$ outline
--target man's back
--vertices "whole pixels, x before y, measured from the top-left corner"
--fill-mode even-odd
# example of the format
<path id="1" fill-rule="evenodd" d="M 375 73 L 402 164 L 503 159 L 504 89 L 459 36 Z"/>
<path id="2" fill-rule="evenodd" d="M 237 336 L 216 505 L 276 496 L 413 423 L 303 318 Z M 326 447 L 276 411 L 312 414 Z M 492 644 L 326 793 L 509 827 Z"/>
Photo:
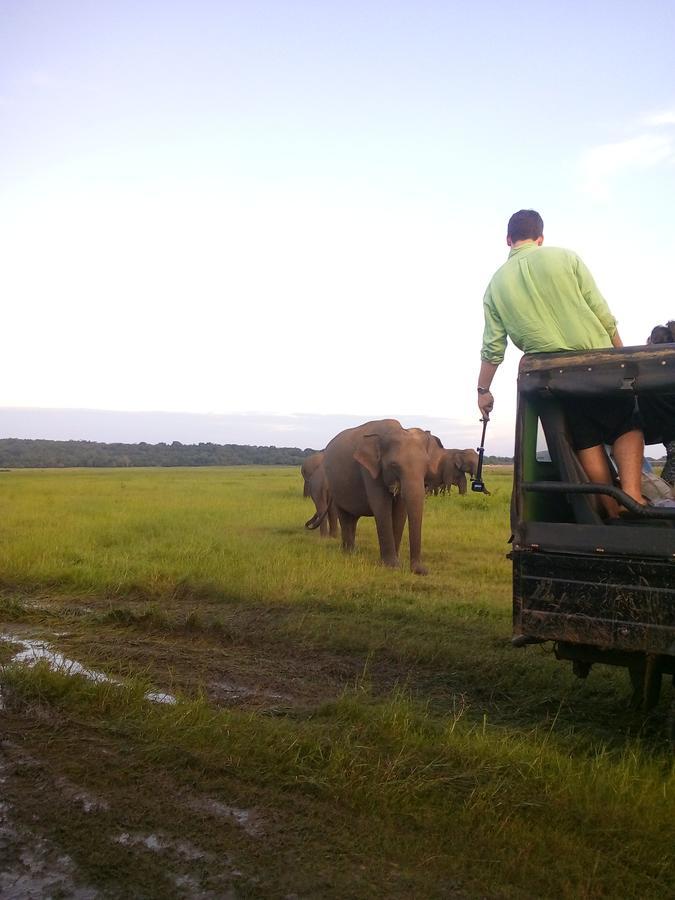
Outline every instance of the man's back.
<path id="1" fill-rule="evenodd" d="M 511 249 L 508 259 L 494 275 L 484 297 L 485 329 L 482 358 L 497 364 L 503 359 L 507 333 L 516 346 L 525 352 L 552 352 L 566 350 L 600 349 L 612 346 L 611 336 L 616 330 L 616 322 L 587 268 L 573 251 L 552 247 L 541 247 L 530 241 Z"/>

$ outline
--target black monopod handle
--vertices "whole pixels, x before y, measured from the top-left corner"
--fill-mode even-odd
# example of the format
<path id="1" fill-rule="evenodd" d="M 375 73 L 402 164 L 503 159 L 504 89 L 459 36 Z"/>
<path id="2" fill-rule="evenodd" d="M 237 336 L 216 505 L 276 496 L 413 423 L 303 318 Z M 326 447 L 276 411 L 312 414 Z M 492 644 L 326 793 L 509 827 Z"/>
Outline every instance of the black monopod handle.
<path id="1" fill-rule="evenodd" d="M 484 450 L 485 436 L 488 419 L 486 418 L 481 419 L 483 426 L 480 445 L 477 449 L 479 459 L 475 477 L 471 480 L 471 490 L 474 492 L 479 492 L 488 493 L 482 479 L 482 473 Z"/>

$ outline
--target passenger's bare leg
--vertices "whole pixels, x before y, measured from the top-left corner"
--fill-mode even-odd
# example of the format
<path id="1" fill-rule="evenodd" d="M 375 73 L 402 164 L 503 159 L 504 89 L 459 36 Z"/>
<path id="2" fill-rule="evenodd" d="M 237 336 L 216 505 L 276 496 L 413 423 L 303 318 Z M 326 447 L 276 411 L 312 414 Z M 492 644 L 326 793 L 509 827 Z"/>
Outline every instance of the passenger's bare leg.
<path id="1" fill-rule="evenodd" d="M 615 442 L 613 446 L 613 455 L 617 464 L 622 490 L 643 506 L 645 502 L 641 492 L 641 478 L 644 450 L 644 437 L 642 431 L 636 429 L 621 435 Z"/>
<path id="2" fill-rule="evenodd" d="M 600 444 L 596 446 L 577 451 L 579 460 L 590 482 L 601 484 L 612 484 L 612 477 L 604 447 Z M 612 498 L 606 495 L 599 495 L 599 499 L 607 515 L 613 518 L 617 517 L 621 509 L 620 505 Z"/>

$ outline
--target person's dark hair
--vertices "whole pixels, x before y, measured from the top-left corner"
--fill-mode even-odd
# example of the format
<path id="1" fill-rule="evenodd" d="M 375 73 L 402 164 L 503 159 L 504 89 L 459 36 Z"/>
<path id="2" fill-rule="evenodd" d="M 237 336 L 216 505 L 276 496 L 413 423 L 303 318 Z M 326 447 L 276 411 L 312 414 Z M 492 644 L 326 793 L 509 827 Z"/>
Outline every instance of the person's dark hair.
<path id="1" fill-rule="evenodd" d="M 539 213 L 534 210 L 528 210 L 522 209 L 513 214 L 509 220 L 507 230 L 507 237 L 513 242 L 531 239 L 536 240 L 543 235 L 543 220 Z"/>
<path id="2" fill-rule="evenodd" d="M 667 326 L 659 325 L 655 326 L 652 330 L 648 343 L 670 343 L 675 341 L 675 333 L 673 333 L 672 326 L 675 325 L 675 322 L 669 322 Z"/>

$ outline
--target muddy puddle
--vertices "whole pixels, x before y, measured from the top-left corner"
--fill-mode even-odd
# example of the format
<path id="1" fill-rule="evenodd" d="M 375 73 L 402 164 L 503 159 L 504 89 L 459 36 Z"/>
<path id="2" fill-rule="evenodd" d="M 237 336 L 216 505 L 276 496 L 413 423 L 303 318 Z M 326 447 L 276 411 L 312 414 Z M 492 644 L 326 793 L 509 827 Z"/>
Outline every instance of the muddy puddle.
<path id="1" fill-rule="evenodd" d="M 25 831 L 13 820 L 11 808 L 6 802 L 0 800 L 0 897 L 4 900 L 42 900 L 46 898 L 67 897 L 73 900 L 96 900 L 100 895 L 94 888 L 75 885 L 76 870 L 72 859 L 39 835 Z M 7 764 L 0 755 L 0 790 L 7 779 Z"/>
<path id="2" fill-rule="evenodd" d="M 262 833 L 262 822 L 258 813 L 255 809 L 248 809 L 232 806 L 216 799 L 205 797 L 196 797 L 187 804 L 196 812 L 209 814 L 217 818 L 222 819 L 240 828 L 251 837 L 259 837 Z"/>
<path id="3" fill-rule="evenodd" d="M 11 658 L 9 662 L 32 666 L 41 661 L 45 661 L 53 671 L 71 675 L 79 675 L 95 683 L 107 683 L 121 685 L 121 681 L 96 670 L 89 668 L 57 651 L 44 639 L 23 637 L 8 633 L 0 633 L 0 642 L 16 645 L 20 648 Z M 147 691 L 144 696 L 149 702 L 169 704 L 173 704 L 177 702 L 175 697 L 168 693 L 160 691 Z M 0 710 L 4 705 L 2 689 L 0 685 Z"/>
<path id="4" fill-rule="evenodd" d="M 243 878 L 243 874 L 226 854 L 215 855 L 205 851 L 184 839 L 175 839 L 165 835 L 153 833 L 145 834 L 123 832 L 112 839 L 117 843 L 127 847 L 137 847 L 172 859 L 172 878 L 176 886 L 184 896 L 194 900 L 236 900 L 242 895 L 231 885 Z M 218 873 L 212 871 L 212 878 L 220 882 L 221 886 L 218 890 L 203 890 L 194 876 L 186 867 L 189 863 L 197 863 L 212 870 L 219 869 Z"/>
<path id="5" fill-rule="evenodd" d="M 288 701 L 292 699 L 290 695 L 264 689 L 260 687 L 250 687 L 227 680 L 211 681 L 208 686 L 210 695 L 214 700 L 226 704 L 238 705 L 243 701 L 259 701 L 263 702 L 278 701 Z"/>
<path id="6" fill-rule="evenodd" d="M 129 885 L 119 884 L 119 895 L 83 883 L 75 860 L 51 841 L 17 820 L 9 803 L 4 799 L 0 799 L 0 900 L 46 900 L 50 898 L 71 898 L 75 900 L 92 900 L 112 896 L 144 896 L 133 893 Z M 174 884 L 178 895 L 186 900 L 235 900 L 242 896 L 239 887 L 247 892 L 258 882 L 255 877 L 245 876 L 228 854 L 208 851 L 183 837 L 175 837 L 160 831 L 145 833 L 128 830 L 100 836 L 102 841 L 106 840 L 124 847 L 158 856 L 165 860 L 165 874 Z M 7 783 L 19 770 L 25 774 L 25 766 L 43 770 L 44 764 L 11 741 L 0 741 L 0 798 Z M 207 812 L 230 821 L 250 832 L 256 812 L 234 807 L 206 797 L 199 797 L 191 804 L 196 811 Z M 111 807 L 104 799 L 95 797 L 67 778 L 59 775 L 52 785 L 63 795 L 87 812 L 106 811 Z M 208 874 L 209 887 L 203 887 L 204 874 Z"/>

